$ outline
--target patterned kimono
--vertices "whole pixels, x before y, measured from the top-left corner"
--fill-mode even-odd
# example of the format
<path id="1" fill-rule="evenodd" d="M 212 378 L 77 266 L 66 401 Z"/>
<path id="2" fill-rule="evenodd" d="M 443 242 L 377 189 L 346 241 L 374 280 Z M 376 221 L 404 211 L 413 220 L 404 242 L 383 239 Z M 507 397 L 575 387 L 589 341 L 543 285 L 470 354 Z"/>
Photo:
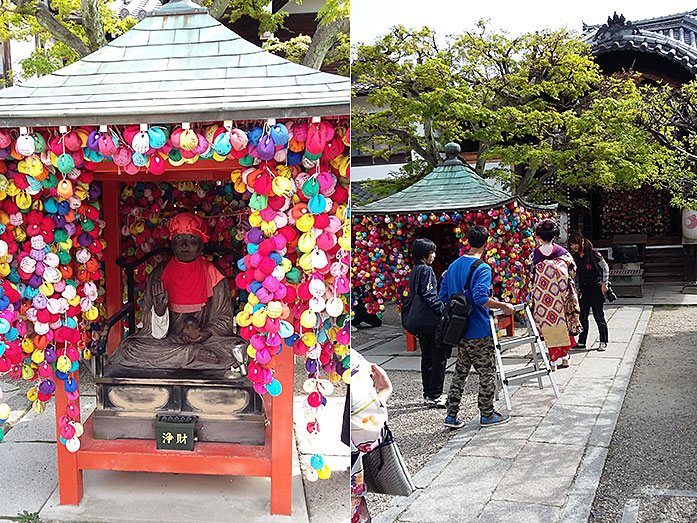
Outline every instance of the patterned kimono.
<path id="1" fill-rule="evenodd" d="M 371 450 L 377 447 L 381 439 L 383 429 L 387 420 L 387 408 L 379 401 L 373 382 L 371 364 L 361 355 L 353 349 L 350 351 L 351 367 L 351 417 L 350 421 L 351 445 L 351 523 L 364 523 L 370 521 L 370 517 L 365 499 L 366 487 L 364 482 L 362 456 Z"/>
<path id="2" fill-rule="evenodd" d="M 550 362 L 555 365 L 559 359 L 567 359 L 569 349 L 576 344 L 570 334 L 574 335 L 580 333 L 580 309 L 574 280 L 576 268 L 571 254 L 561 246 L 554 245 L 552 252 L 546 257 L 538 247 L 533 254 L 533 266 L 534 274 L 532 295 L 533 299 L 533 315 L 541 334 L 544 338 L 549 351 Z"/>

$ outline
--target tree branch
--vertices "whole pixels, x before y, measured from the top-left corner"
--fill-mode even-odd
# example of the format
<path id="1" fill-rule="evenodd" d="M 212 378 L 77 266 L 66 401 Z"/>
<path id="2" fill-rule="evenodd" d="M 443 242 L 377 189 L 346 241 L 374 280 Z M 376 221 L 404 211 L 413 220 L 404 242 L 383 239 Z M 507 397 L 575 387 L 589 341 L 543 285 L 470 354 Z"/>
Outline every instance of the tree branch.
<path id="1" fill-rule="evenodd" d="M 692 161 L 697 161 L 697 155 L 689 152 L 683 148 L 677 145 L 671 141 L 660 132 L 650 128 L 646 128 L 647 131 L 658 140 L 658 142 L 672 150 L 679 153 L 683 155 L 688 159 Z"/>
<path id="2" fill-rule="evenodd" d="M 104 28 L 101 17 L 97 0 L 81 0 L 81 9 L 82 23 L 88 38 L 90 50 L 93 52 L 107 45 Z"/>
<path id="3" fill-rule="evenodd" d="M 229 0 L 214 0 L 208 7 L 210 16 L 218 20 L 223 16 L 229 4 Z"/>
<path id="4" fill-rule="evenodd" d="M 417 153 L 424 158 L 425 161 L 428 162 L 431 167 L 435 167 L 437 164 L 437 159 L 425 148 L 419 143 L 417 138 L 406 131 L 400 129 L 392 128 L 386 131 L 392 133 L 400 138 L 404 144 L 409 146 Z"/>
<path id="5" fill-rule="evenodd" d="M 528 186 L 530 186 L 533 178 L 536 172 L 537 172 L 537 168 L 527 168 L 522 178 L 516 187 L 515 194 L 519 196 L 523 196 L 527 192 Z"/>
<path id="6" fill-rule="evenodd" d="M 303 60 L 303 65 L 316 69 L 320 68 L 327 54 L 336 40 L 339 33 L 346 33 L 349 29 L 349 21 L 348 17 L 341 17 L 326 24 L 320 23 L 313 37 L 310 45 Z"/>
<path id="7" fill-rule="evenodd" d="M 53 37 L 69 46 L 82 58 L 91 53 L 90 47 L 79 37 L 62 24 L 58 18 L 49 10 L 48 6 L 42 3 L 29 0 L 16 0 L 17 12 L 35 17 L 40 26 L 50 33 Z"/>

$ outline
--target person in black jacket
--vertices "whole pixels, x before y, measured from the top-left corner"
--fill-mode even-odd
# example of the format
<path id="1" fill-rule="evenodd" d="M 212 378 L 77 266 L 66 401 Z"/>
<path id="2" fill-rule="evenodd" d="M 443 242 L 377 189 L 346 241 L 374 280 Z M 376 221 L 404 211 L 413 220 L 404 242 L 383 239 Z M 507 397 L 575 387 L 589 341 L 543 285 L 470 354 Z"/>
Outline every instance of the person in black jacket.
<path id="1" fill-rule="evenodd" d="M 606 351 L 609 337 L 607 324 L 604 316 L 603 305 L 605 301 L 605 296 L 608 291 L 609 273 L 609 267 L 601 254 L 594 248 L 592 243 L 579 232 L 573 232 L 569 238 L 569 247 L 577 267 L 577 277 L 579 282 L 580 302 L 580 319 L 583 330 L 579 336 L 576 347 L 585 349 L 588 333 L 588 317 L 591 310 L 598 328 L 600 341 L 597 351 Z"/>
<path id="2" fill-rule="evenodd" d="M 447 398 L 443 393 L 444 378 L 447 359 L 444 350 L 436 344 L 435 326 L 433 332 L 417 335 L 421 351 L 421 366 L 423 393 L 425 404 L 430 407 L 445 408 Z M 410 275 L 409 288 L 413 288 L 415 293 L 420 295 L 423 301 L 440 316 L 443 306 L 439 297 L 435 274 L 431 266 L 435 258 L 436 246 L 430 239 L 417 239 L 412 246 L 412 258 L 415 265 Z"/>

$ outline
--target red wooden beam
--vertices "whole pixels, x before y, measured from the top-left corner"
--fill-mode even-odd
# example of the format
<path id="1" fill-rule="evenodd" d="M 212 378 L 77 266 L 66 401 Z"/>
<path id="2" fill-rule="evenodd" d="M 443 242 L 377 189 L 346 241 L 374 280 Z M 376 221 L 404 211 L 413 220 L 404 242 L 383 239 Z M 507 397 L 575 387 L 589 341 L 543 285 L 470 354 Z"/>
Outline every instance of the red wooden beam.
<path id="1" fill-rule="evenodd" d="M 123 291 L 121 269 L 117 266 L 116 261 L 121 254 L 121 224 L 119 211 L 120 191 L 120 184 L 116 181 L 104 181 L 103 186 L 103 213 L 105 225 L 103 232 L 107 244 L 104 253 L 103 259 L 105 266 L 106 296 L 106 306 L 108 318 L 120 310 L 123 304 Z M 123 322 L 119 322 L 110 332 L 108 347 L 113 350 L 123 338 Z"/>
<path id="2" fill-rule="evenodd" d="M 168 182 L 202 180 L 222 180 L 229 181 L 231 172 L 237 169 L 246 169 L 236 160 L 227 160 L 220 162 L 213 160 L 200 160 L 193 164 L 185 164 L 175 167 L 170 165 L 162 175 L 154 175 L 142 169 L 133 176 L 121 170 L 114 164 L 109 162 L 101 162 L 95 171 L 95 179 L 102 181 L 139 182 Z"/>
<path id="3" fill-rule="evenodd" d="M 69 452 L 63 444 L 58 441 L 60 437 L 60 428 L 58 421 L 61 417 L 65 415 L 68 402 L 64 388 L 60 382 L 55 392 L 57 455 L 57 462 L 59 485 L 59 496 L 61 505 L 78 505 L 82 499 L 83 493 L 83 480 L 82 471 L 78 466 L 78 454 Z M 79 380 L 78 371 L 72 374 L 73 379 Z M 79 399 L 75 403 L 79 406 Z"/>
<path id="4" fill-rule="evenodd" d="M 77 455 L 77 466 L 82 470 L 113 470 L 141 472 L 180 473 L 215 475 L 234 475 L 267 477 L 271 475 L 271 452 L 269 446 L 250 446 L 235 444 L 203 442 L 197 442 L 194 451 L 157 450 L 155 440 L 120 439 L 116 440 L 97 440 L 93 438 L 93 421 L 91 416 L 85 423 L 85 432 L 81 438 L 82 446 Z"/>
<path id="5" fill-rule="evenodd" d="M 266 415 L 271 421 L 271 449 L 272 453 L 271 470 L 271 514 L 290 515 L 292 506 L 292 473 L 293 411 L 294 359 L 292 349 L 284 346 L 278 358 L 278 366 L 273 376 L 282 384 L 282 394 L 271 399 L 272 406 L 271 413 Z"/>

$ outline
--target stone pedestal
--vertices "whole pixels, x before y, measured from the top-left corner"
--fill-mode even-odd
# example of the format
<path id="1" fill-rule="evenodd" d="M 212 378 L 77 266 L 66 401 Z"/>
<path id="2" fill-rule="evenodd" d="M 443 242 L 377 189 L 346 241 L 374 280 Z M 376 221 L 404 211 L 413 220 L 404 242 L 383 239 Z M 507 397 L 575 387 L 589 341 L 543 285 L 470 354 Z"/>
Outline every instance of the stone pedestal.
<path id="1" fill-rule="evenodd" d="M 158 414 L 196 416 L 196 439 L 202 441 L 237 443 L 247 445 L 264 445 L 265 416 L 262 398 L 256 393 L 248 379 L 244 377 L 226 378 L 223 371 L 145 371 L 111 367 L 107 366 L 105 376 L 96 378 L 97 396 L 97 408 L 94 413 L 94 439 L 155 439 L 155 421 Z"/>

